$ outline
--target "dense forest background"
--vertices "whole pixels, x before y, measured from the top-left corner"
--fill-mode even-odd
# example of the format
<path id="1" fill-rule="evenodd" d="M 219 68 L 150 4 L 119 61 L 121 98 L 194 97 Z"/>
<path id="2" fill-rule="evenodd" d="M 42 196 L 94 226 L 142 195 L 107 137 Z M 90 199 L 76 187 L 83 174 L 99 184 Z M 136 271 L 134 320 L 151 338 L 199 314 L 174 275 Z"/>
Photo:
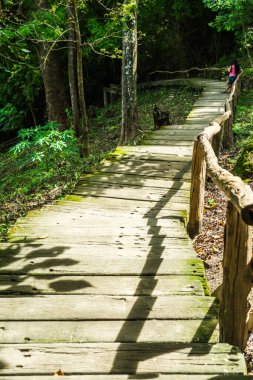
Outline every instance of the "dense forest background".
<path id="1" fill-rule="evenodd" d="M 51 111 L 56 121 L 68 126 L 70 114 L 70 96 L 68 78 L 68 60 L 69 28 L 67 12 L 73 2 L 45 0 L 41 1 L 10 1 L 1 0 L 0 5 L 1 9 L 0 52 L 0 79 L 1 83 L 0 94 L 0 125 L 2 142 L 15 135 L 18 129 L 46 123 L 48 118 L 52 119 Z M 238 56 L 238 41 L 242 42 L 237 28 L 233 25 L 215 28 L 210 25 L 219 12 L 225 12 L 229 10 L 209 9 L 207 1 L 197 0 L 193 2 L 188 0 L 141 0 L 138 6 L 138 82 L 146 81 L 149 73 L 158 70 L 175 70 L 186 69 L 190 67 L 223 66 L 227 65 L 234 56 Z M 76 4 L 80 28 L 85 98 L 89 117 L 93 106 L 101 105 L 103 100 L 103 87 L 121 82 L 121 32 L 123 19 L 122 10 L 123 1 L 77 0 Z M 51 96 L 52 110 L 47 108 L 46 95 Z M 211 8 L 217 2 L 213 1 Z"/>
<path id="2" fill-rule="evenodd" d="M 252 80 L 253 12 L 253 0 L 43 0 L 0 0 L 0 216 L 0 233 L 7 230 L 8 222 L 27 210 L 63 194 L 72 188 L 82 173 L 90 170 L 119 142 L 126 142 L 122 137 L 123 113 L 119 93 L 114 104 L 104 107 L 104 88 L 114 85 L 120 86 L 128 82 L 124 79 L 128 74 L 133 82 L 142 83 L 157 78 L 150 73 L 183 70 L 193 67 L 207 68 L 213 66 L 223 68 L 226 77 L 226 68 L 233 58 L 237 58 L 244 70 L 244 78 Z M 178 89 L 152 91 L 138 95 L 137 104 L 134 83 L 133 92 L 125 104 L 133 103 L 132 114 L 138 109 L 138 120 L 132 119 L 131 124 L 136 123 L 136 130 L 141 137 L 146 126 L 152 127 L 152 109 L 155 103 L 170 111 L 175 124 L 182 123 L 200 89 L 180 85 Z M 243 114 L 244 130 L 243 139 L 252 132 L 252 116 Z M 247 162 L 253 162 L 247 158 L 253 147 L 253 139 L 244 153 Z M 245 172 L 251 170 L 251 163 Z M 128 53 L 132 50 L 132 58 Z"/>

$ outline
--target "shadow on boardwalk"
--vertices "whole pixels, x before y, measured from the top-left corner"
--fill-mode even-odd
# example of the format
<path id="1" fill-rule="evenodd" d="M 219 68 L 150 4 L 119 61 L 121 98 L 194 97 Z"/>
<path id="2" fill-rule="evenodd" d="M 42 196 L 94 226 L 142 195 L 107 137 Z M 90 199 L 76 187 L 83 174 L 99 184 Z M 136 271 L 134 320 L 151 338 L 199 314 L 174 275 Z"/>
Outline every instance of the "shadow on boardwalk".
<path id="1" fill-rule="evenodd" d="M 139 351 L 137 345 L 138 355 L 138 361 L 134 358 L 128 345 L 122 342 L 119 347 L 110 373 L 120 373 L 121 370 L 126 362 L 131 363 L 128 367 L 129 379 L 154 378 L 160 377 L 159 375 L 153 374 L 136 374 L 139 362 L 152 358 L 158 355 L 162 355 L 167 352 L 179 350 L 188 346 L 192 348 L 189 355 L 200 355 L 199 350 L 191 345 L 176 343 L 151 343 L 139 343 Z M 146 314 L 140 322 L 134 336 L 132 331 L 131 336 L 136 343 L 138 342 L 138 338 L 151 310 L 157 299 L 157 297 L 152 296 L 153 290 L 155 289 L 157 282 L 156 277 L 159 267 L 163 260 L 162 255 L 166 247 L 163 244 L 163 240 L 158 231 L 150 237 L 149 245 L 150 249 L 147 255 L 147 260 L 154 258 L 152 243 L 153 240 L 161 242 L 160 243 L 159 257 L 156 249 L 155 257 L 161 259 L 156 261 L 158 263 L 153 267 L 154 273 L 150 277 L 150 285 L 152 284 L 149 295 L 151 298 L 149 305 L 150 310 L 146 310 Z M 144 284 L 141 278 L 135 293 L 136 299 L 134 306 L 128 315 L 116 339 L 117 342 L 121 342 L 128 334 L 131 327 L 129 322 L 135 318 L 136 310 L 141 309 L 142 300 L 138 296 Z M 145 213 L 144 218 L 147 219 L 147 225 L 151 225 L 151 219 L 156 218 L 165 205 L 169 202 L 171 198 L 176 193 L 170 188 L 167 193 L 149 210 Z M 182 187 L 183 183 L 178 181 L 178 178 L 182 178 L 186 171 L 189 171 L 189 166 L 187 163 L 177 174 L 175 181 L 177 182 L 178 190 Z M 206 322 L 204 318 L 192 340 L 196 342 L 195 336 L 199 337 L 199 331 L 204 331 Z M 206 352 L 201 352 L 202 356 L 208 354 L 211 348 L 211 345 L 206 345 Z M 211 313 L 213 316 L 216 306 L 212 306 L 207 314 Z M 206 337 L 206 341 L 207 343 L 212 335 L 213 331 L 209 331 L 211 335 Z M 146 273 L 146 266 L 144 265 L 143 270 L 140 276 Z M 218 377 L 214 377 L 214 379 L 220 379 L 219 375 Z M 161 238 L 161 240 L 155 239 L 157 238 Z M 187 315 L 185 315 L 185 319 L 187 319 Z"/>

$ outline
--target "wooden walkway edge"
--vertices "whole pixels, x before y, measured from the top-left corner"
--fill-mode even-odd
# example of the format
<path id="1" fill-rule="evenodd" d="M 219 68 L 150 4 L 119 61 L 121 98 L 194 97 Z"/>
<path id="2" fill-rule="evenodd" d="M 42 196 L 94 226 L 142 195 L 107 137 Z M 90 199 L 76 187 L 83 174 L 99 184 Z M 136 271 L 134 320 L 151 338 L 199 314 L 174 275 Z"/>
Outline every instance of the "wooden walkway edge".
<path id="1" fill-rule="evenodd" d="M 194 380 L 220 379 L 226 376 L 230 379 L 242 379 L 246 373 L 244 357 L 237 347 L 218 343 L 218 301 L 210 296 L 202 261 L 197 259 L 186 231 L 187 214 L 189 209 L 192 149 L 194 139 L 210 121 L 224 112 L 224 105 L 227 95 L 221 92 L 225 89 L 225 84 L 218 81 L 197 79 L 193 81 L 205 88 L 194 106 L 184 125 L 167 126 L 146 136 L 142 145 L 118 147 L 108 160 L 102 162 L 98 172 L 82 177 L 74 192 L 63 200 L 29 213 L 26 217 L 20 218 L 10 232 L 7 243 L 1 243 L 0 260 L 0 379 L 29 379 L 46 380 L 58 375 L 73 380 L 124 380 L 129 379 Z"/>

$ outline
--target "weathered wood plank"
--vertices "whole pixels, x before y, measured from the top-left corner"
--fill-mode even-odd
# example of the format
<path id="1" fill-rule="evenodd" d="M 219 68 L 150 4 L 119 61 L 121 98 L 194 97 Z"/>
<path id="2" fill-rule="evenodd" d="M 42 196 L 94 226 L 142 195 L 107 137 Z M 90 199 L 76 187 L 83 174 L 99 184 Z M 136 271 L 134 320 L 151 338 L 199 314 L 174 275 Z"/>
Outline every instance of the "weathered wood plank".
<path id="1" fill-rule="evenodd" d="M 36 243 L 20 243 L 16 244 L 4 243 L 0 243 L 0 260 L 7 260 L 14 261 L 20 259 L 28 260 L 40 257 L 49 258 L 53 258 L 62 255 L 66 258 L 76 258 L 84 260 L 88 260 L 91 256 L 95 256 L 98 261 L 103 256 L 109 259 L 115 259 L 125 257 L 131 259 L 135 257 L 143 257 L 147 258 L 147 254 L 149 253 L 150 257 L 171 258 L 190 258 L 188 259 L 196 258 L 196 254 L 192 247 L 182 246 L 183 247 L 173 246 L 173 243 L 168 246 L 153 246 L 152 249 L 147 252 L 147 247 L 124 247 L 124 251 L 120 246 L 115 245 L 109 246 L 96 244 L 90 245 L 79 245 L 74 243 L 68 244 L 61 244 L 57 245 L 44 242 L 43 239 Z"/>
<path id="2" fill-rule="evenodd" d="M 186 275 L 177 276 L 173 275 L 167 276 L 124 276 L 120 278 L 117 276 L 64 276 L 46 275 L 42 276 L 26 275 L 5 275 L 1 274 L 0 279 L 0 294 L 7 294 L 78 294 L 101 295 L 125 295 L 129 296 L 150 295 L 154 296 L 167 295 L 193 295 L 204 296 L 202 284 L 203 278 L 196 276 Z"/>
<path id="3" fill-rule="evenodd" d="M 159 218 L 164 216 L 181 215 L 179 216 L 185 215 L 189 207 L 189 205 L 169 202 L 170 195 L 168 190 L 168 196 L 158 202 L 145 200 L 147 201 L 139 200 L 123 199 L 99 197 L 92 197 L 77 195 L 70 196 L 61 201 L 57 201 L 54 205 L 49 206 L 50 210 L 55 208 L 59 210 L 70 212 L 72 210 L 77 209 L 81 214 L 81 212 L 85 213 L 88 208 L 95 210 L 106 210 L 110 209 L 112 214 L 116 210 L 126 214 L 135 215 L 133 214 L 140 213 L 144 218 L 153 217 Z"/>
<path id="4" fill-rule="evenodd" d="M 184 374 L 188 373 L 195 374 L 242 374 L 246 372 L 245 364 L 242 357 L 237 355 L 238 350 L 227 345 L 213 345 L 194 343 L 185 345 L 180 343 L 176 344 L 165 343 L 149 344 L 140 343 L 138 344 L 97 344 L 55 344 L 54 345 L 42 344 L 38 345 L 32 344 L 10 346 L 6 345 L 0 345 L 1 357 L 1 367 L 0 371 L 1 375 L 25 374 L 42 375 L 40 374 L 50 375 L 56 372 L 59 368 L 66 374 L 123 374 L 127 372 L 129 374 L 147 374 L 163 373 Z"/>
<path id="5" fill-rule="evenodd" d="M 140 235 L 132 236 L 107 236 L 109 237 L 101 236 L 79 236 L 78 234 L 74 236 L 65 234 L 64 239 L 64 244 L 68 245 L 71 244 L 92 246 L 94 245 L 109 246 L 107 245 L 116 246 L 121 246 L 123 250 L 126 246 L 133 247 L 145 247 L 146 249 L 150 247 L 149 252 L 153 246 L 164 247 L 168 245 L 172 246 L 174 248 L 187 247 L 191 247 L 191 243 L 188 239 L 184 237 L 174 238 L 161 235 L 162 236 L 152 236 L 151 234 L 149 238 Z M 63 236 L 57 236 L 53 234 L 49 236 L 46 231 L 45 235 L 31 235 L 27 234 L 23 235 L 16 235 L 8 237 L 8 242 L 14 244 L 25 243 L 30 244 L 34 243 L 38 243 L 42 240 L 47 243 L 53 244 L 57 244 L 58 246 L 62 246 Z"/>
<path id="6" fill-rule="evenodd" d="M 190 170 L 191 164 L 190 162 L 173 162 L 167 161 L 169 162 L 159 161 L 150 161 L 146 162 L 142 160 L 135 159 L 126 161 L 127 160 L 115 160 L 104 160 L 99 168 L 99 170 L 103 172 L 104 169 L 108 169 L 108 167 L 114 170 L 118 169 L 119 170 L 124 170 L 123 173 L 134 174 L 137 176 L 137 174 L 141 173 L 141 175 L 150 176 L 154 172 L 160 171 L 164 174 L 167 172 L 172 171 L 173 173 L 179 170 L 184 172 Z M 186 143 L 190 146 L 191 146 L 191 143 Z M 166 141 L 164 145 L 168 144 Z"/>
<path id="7" fill-rule="evenodd" d="M 154 145 L 146 145 L 148 146 L 142 145 L 138 145 L 140 146 L 118 146 L 115 152 L 120 154 L 125 153 L 131 152 L 144 153 L 157 154 L 166 155 L 170 156 L 170 155 L 191 156 L 192 152 L 190 148 L 177 146 L 171 147 L 169 148 L 165 146 L 163 147 L 158 147 Z M 162 129 L 171 128 L 171 126 L 170 126 L 166 126 Z"/>
<path id="8" fill-rule="evenodd" d="M 162 190 L 160 189 L 148 188 L 136 186 L 119 185 L 115 184 L 98 183 L 94 185 L 85 184 L 78 186 L 73 190 L 73 194 L 81 195 L 85 196 L 102 197 L 107 197 L 121 199 L 146 200 L 156 201 L 157 202 L 162 199 L 162 197 L 170 195 L 170 201 L 180 202 L 184 203 L 189 202 L 190 192 L 187 190 L 182 190 L 166 189 Z"/>
<path id="9" fill-rule="evenodd" d="M 253 380 L 253 376 L 249 375 L 232 375 L 231 373 L 218 375 L 217 374 L 211 375 L 204 375 L 196 374 L 192 375 L 176 374 L 161 374 L 155 373 L 153 374 L 141 374 L 141 378 L 139 374 L 134 375 L 130 375 L 132 380 L 148 380 L 152 379 L 161 380 L 227 380 L 229 375 L 229 380 Z M 68 376 L 68 380 L 129 380 L 129 375 L 120 374 L 116 375 L 110 374 L 112 375 L 88 375 L 84 374 L 80 376 L 76 375 L 72 375 Z M 28 380 L 30 379 L 35 380 L 35 378 L 33 377 L 14 375 L 14 376 L 10 375 L 12 376 L 8 376 L 8 380 Z M 36 380 L 55 380 L 55 376 L 36 376 Z M 3 378 L 0 374 L 0 379 Z"/>
<path id="10" fill-rule="evenodd" d="M 137 226 L 121 225 L 120 220 L 118 226 L 96 226 L 96 237 L 110 237 L 113 235 L 116 237 L 136 236 L 137 235 L 148 239 L 150 236 L 155 237 L 170 237 L 187 238 L 187 234 L 183 225 L 170 225 L 170 228 L 158 226 Z M 48 234 L 49 237 L 56 234 L 60 239 L 60 237 L 73 235 L 73 239 L 77 235 L 94 236 L 94 225 L 78 226 L 80 225 L 72 226 L 68 226 L 67 231 L 64 225 L 63 226 L 58 224 L 54 225 L 54 229 L 52 231 L 51 225 L 47 226 L 42 222 L 41 224 L 34 221 L 33 223 L 17 224 L 10 229 L 9 237 L 24 235 L 29 237 L 34 236 L 39 237 Z"/>
<path id="11" fill-rule="evenodd" d="M 160 132 L 161 133 L 157 132 L 150 133 L 145 136 L 143 141 L 152 140 L 156 143 L 156 140 L 164 141 L 165 145 L 168 141 L 176 141 L 180 143 L 177 145 L 188 145 L 188 142 L 193 140 L 199 133 L 199 132 L 192 133 L 194 132 L 189 133 L 185 132 L 180 134 L 175 132 L 173 133 L 168 133 L 166 130 L 166 133 Z"/>
<path id="12" fill-rule="evenodd" d="M 183 343 L 192 342 L 218 343 L 217 319 L 198 320 L 183 320 L 177 321 L 165 320 L 131 321 L 80 321 L 76 322 L 68 321 L 28 321 L 0 322 L 0 338 L 1 344 L 34 343 L 106 343 L 117 342 L 124 343 L 147 342 L 168 342 Z"/>
<path id="13" fill-rule="evenodd" d="M 115 296 L 63 295 L 37 295 L 32 297 L 18 297 L 12 296 L 6 297 L 1 297 L 0 320 L 12 321 L 21 320 L 35 320 L 33 321 L 46 320 L 56 321 L 65 320 L 122 320 L 126 319 L 130 320 L 141 319 L 175 319 L 179 320 L 192 319 L 200 320 L 204 318 L 211 319 L 217 315 L 218 305 L 213 297 L 180 296 L 158 296 L 160 297 L 146 296 L 133 297 L 123 296 Z"/>
<path id="14" fill-rule="evenodd" d="M 101 173 L 97 173 L 94 175 L 89 175 L 85 176 L 85 175 L 80 178 L 79 182 L 80 186 L 85 184 L 89 186 L 92 184 L 94 187 L 94 183 L 101 183 L 113 185 L 125 185 L 129 187 L 139 188 L 143 188 L 147 191 L 148 190 L 153 191 L 161 188 L 174 191 L 175 190 L 182 190 L 186 191 L 190 189 L 190 185 L 188 182 L 184 182 L 171 180 L 165 180 L 162 178 L 153 178 L 142 176 L 141 180 L 136 181 L 136 175 L 121 174 L 117 174 L 107 173 L 108 174 Z"/>
<path id="15" fill-rule="evenodd" d="M 184 141 L 179 137 L 174 139 L 170 138 L 171 139 L 158 139 L 150 138 L 150 140 L 147 136 L 147 138 L 144 138 L 141 143 L 144 145 L 153 145 L 172 146 L 179 146 L 192 147 L 193 141 L 192 143 L 192 139 L 191 139 Z"/>
<path id="16" fill-rule="evenodd" d="M 46 226 L 60 225 L 61 226 L 86 227 L 95 223 L 97 228 L 99 229 L 103 226 L 112 227 L 125 227 L 129 226 L 140 227 L 145 227 L 157 226 L 169 228 L 170 227 L 179 227 L 181 224 L 184 225 L 183 218 L 178 217 L 172 218 L 150 218 L 146 219 L 137 214 L 137 215 L 114 213 L 90 213 L 88 212 L 83 214 L 77 213 L 66 213 L 63 219 L 62 213 L 48 210 L 47 213 L 43 211 L 39 214 L 28 213 L 26 217 L 21 217 L 15 222 L 19 225 L 34 224 L 43 224 Z"/>
<path id="17" fill-rule="evenodd" d="M 12 273 L 21 274 L 53 274 L 62 275 L 66 274 L 79 275 L 140 275 L 165 275 L 169 274 L 188 275 L 201 275 L 203 272 L 203 266 L 200 260 L 189 258 L 182 258 L 177 260 L 174 258 L 170 259 L 154 258 L 149 259 L 141 258 L 136 258 L 132 259 L 129 265 L 129 258 L 123 257 L 113 259 L 100 256 L 73 257 L 69 258 L 67 254 L 63 255 L 57 253 L 54 257 L 43 256 L 43 255 L 28 259 L 26 258 L 22 259 L 10 258 L 6 257 L 1 260 L 1 274 L 8 274 Z"/>

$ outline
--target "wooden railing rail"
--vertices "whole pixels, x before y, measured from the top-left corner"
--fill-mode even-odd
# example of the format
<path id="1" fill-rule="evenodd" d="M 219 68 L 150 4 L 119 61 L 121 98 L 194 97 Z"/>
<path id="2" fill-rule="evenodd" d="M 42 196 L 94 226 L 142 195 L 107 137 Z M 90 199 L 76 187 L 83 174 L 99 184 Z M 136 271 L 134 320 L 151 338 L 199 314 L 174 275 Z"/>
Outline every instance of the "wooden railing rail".
<path id="1" fill-rule="evenodd" d="M 220 143 L 223 133 L 223 144 L 231 145 L 233 143 L 232 126 L 236 102 L 241 88 L 240 76 L 235 83 L 229 98 L 224 107 L 225 111 L 223 115 L 215 119 L 197 138 L 194 145 L 193 155 L 190 211 L 188 227 L 189 236 L 193 238 L 201 232 L 204 207 L 204 196 L 206 176 L 210 177 L 215 184 L 228 196 L 228 202 L 224 240 L 224 252 L 222 296 L 219 319 L 220 323 L 220 341 L 236 345 L 242 349 L 246 348 L 248 329 L 247 325 L 249 308 L 248 296 L 252 286 L 252 235 L 253 215 L 253 192 L 249 186 L 219 165 L 217 157 L 219 151 Z"/>
<path id="2" fill-rule="evenodd" d="M 159 74 L 167 74 L 176 76 L 174 75 L 177 74 L 185 76 L 183 77 L 189 78 L 192 72 L 198 72 L 203 73 L 204 78 L 206 77 L 208 73 L 215 72 L 218 74 L 219 79 L 221 79 L 222 74 L 225 70 L 224 68 L 212 67 L 198 68 L 200 67 L 194 67 L 184 70 L 168 71 L 170 70 L 157 70 L 148 74 L 147 79 L 149 81 L 151 76 L 153 76 Z"/>

